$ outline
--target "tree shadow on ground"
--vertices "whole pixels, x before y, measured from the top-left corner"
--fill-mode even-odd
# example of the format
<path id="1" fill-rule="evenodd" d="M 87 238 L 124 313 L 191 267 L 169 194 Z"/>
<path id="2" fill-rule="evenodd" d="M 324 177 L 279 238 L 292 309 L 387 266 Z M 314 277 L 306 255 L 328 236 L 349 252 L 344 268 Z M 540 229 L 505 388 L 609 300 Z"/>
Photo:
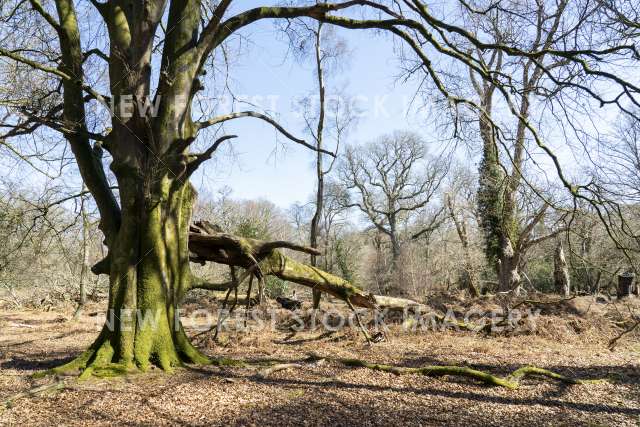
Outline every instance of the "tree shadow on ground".
<path id="1" fill-rule="evenodd" d="M 490 412 L 475 411 L 470 408 L 438 408 L 398 406 L 387 403 L 382 405 L 369 401 L 357 402 L 315 402 L 302 398 L 290 402 L 256 409 L 239 416 L 226 416 L 219 425 L 238 426 L 254 425 L 269 426 L 296 425 L 356 425 L 379 426 L 399 425 L 406 426 L 439 426 L 443 425 L 494 426 L 556 425 L 558 421 L 565 425 L 577 425 L 584 424 L 584 418 L 577 414 L 563 413 L 561 417 L 552 417 L 547 413 L 536 413 L 526 412 L 507 414 L 498 414 Z"/>
<path id="2" fill-rule="evenodd" d="M 33 327 L 45 325 L 58 325 L 67 321 L 67 318 L 61 315 L 58 315 L 54 318 L 36 319 L 25 319 L 22 313 L 4 313 L 3 316 L 3 320 L 14 323 Z"/>
<path id="3" fill-rule="evenodd" d="M 478 387 L 486 389 L 486 387 L 468 385 L 475 391 L 452 391 L 441 388 L 427 387 L 423 388 L 409 387 L 389 387 L 366 384 L 358 384 L 340 381 L 334 381 L 330 383 L 322 382 L 289 380 L 269 380 L 272 384 L 306 386 L 316 386 L 352 389 L 365 389 L 378 392 L 391 391 L 402 393 L 410 393 L 418 395 L 426 395 L 469 400 L 477 402 L 494 403 L 505 405 L 536 405 L 578 410 L 582 412 L 595 413 L 622 414 L 632 416 L 640 416 L 640 408 L 615 407 L 603 404 L 560 401 L 555 399 L 541 398 L 515 398 L 485 394 L 477 392 Z"/>
<path id="4" fill-rule="evenodd" d="M 373 392 L 387 392 L 408 393 L 420 396 L 432 396 L 471 401 L 481 403 L 491 403 L 503 405 L 539 405 L 545 407 L 569 409 L 586 413 L 617 414 L 640 417 L 640 408 L 613 406 L 603 403 L 592 403 L 560 400 L 555 394 L 543 394 L 536 397 L 513 397 L 486 393 L 489 391 L 504 390 L 500 388 L 488 386 L 465 378 L 457 378 L 454 382 L 465 385 L 467 391 L 447 390 L 447 384 L 450 380 L 442 381 L 442 388 L 427 385 L 423 387 L 389 386 L 356 383 L 339 380 L 331 380 L 321 379 L 317 381 L 295 378 L 295 374 L 290 378 L 262 378 L 258 376 L 244 376 L 231 369 L 211 370 L 207 368 L 194 368 L 193 371 L 209 377 L 214 376 L 224 379 L 235 378 L 286 388 L 317 388 L 323 390 L 331 389 L 362 390 Z M 538 384 L 542 381 L 550 382 L 557 385 L 554 389 L 561 393 L 571 387 L 589 387 L 589 385 L 571 385 L 559 383 L 549 380 L 541 380 L 533 378 L 528 378 L 522 383 Z M 591 370 L 590 368 L 571 368 L 578 378 L 587 377 Z M 498 371 L 504 367 L 486 366 L 488 370 Z M 552 370 L 561 370 L 562 367 L 548 367 Z M 638 385 L 637 378 L 628 384 Z M 343 367 L 339 369 L 355 369 Z"/>
<path id="5" fill-rule="evenodd" d="M 77 355 L 72 354 L 67 350 L 64 350 L 56 352 L 50 352 L 35 354 L 32 352 L 22 352 L 12 351 L 7 360 L 0 362 L 0 368 L 5 369 L 10 369 L 30 372 L 50 369 L 68 362 L 74 359 Z"/>

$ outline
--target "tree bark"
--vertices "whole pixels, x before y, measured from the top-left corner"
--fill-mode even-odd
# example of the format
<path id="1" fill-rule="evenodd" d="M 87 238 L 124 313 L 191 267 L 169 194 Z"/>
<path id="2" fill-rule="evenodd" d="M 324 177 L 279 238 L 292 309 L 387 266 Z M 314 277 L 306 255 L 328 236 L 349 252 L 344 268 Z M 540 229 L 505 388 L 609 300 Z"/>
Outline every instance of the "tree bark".
<path id="1" fill-rule="evenodd" d="M 570 294 L 570 276 L 563 248 L 562 242 L 558 241 L 554 254 L 554 285 L 557 292 L 567 298 Z"/>
<path id="2" fill-rule="evenodd" d="M 317 78 L 319 97 L 319 113 L 316 133 L 315 137 L 317 150 L 316 155 L 316 168 L 317 182 L 315 212 L 311 222 L 310 237 L 310 244 L 312 248 L 317 248 L 318 244 L 319 224 L 323 209 L 324 195 L 324 184 L 323 155 L 321 151 L 322 147 L 323 139 L 325 115 L 325 98 L 324 75 L 321 52 L 321 41 L 322 23 L 319 23 L 315 34 L 315 55 Z M 319 308 L 321 296 L 321 292 L 313 288 L 313 309 Z M 316 255 L 311 255 L 311 265 L 315 267 L 317 263 Z"/>
<path id="3" fill-rule="evenodd" d="M 70 363 L 54 370 L 58 372 L 73 369 L 81 369 L 83 375 L 110 375 L 133 369 L 147 370 L 152 364 L 168 371 L 185 363 L 205 363 L 210 360 L 191 345 L 180 323 L 178 304 L 192 284 L 189 260 L 188 235 L 194 192 L 189 183 L 174 181 L 166 177 L 158 179 L 153 186 L 140 182 L 135 174 L 120 173 L 118 177 L 123 208 L 121 228 L 113 244 L 108 257 L 110 284 L 107 320 L 99 336 L 87 351 Z"/>
<path id="4" fill-rule="evenodd" d="M 520 255 L 513 247 L 509 239 L 505 238 L 503 241 L 497 265 L 498 265 L 498 278 L 499 284 L 497 289 L 501 292 L 507 292 L 516 289 L 520 282 L 521 278 L 519 271 Z"/>

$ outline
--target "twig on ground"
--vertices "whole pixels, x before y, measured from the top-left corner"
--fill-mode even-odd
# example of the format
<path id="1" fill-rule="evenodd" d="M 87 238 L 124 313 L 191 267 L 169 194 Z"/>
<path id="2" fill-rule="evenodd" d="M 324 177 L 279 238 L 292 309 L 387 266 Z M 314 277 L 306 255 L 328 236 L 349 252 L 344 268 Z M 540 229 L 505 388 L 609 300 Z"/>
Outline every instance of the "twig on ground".
<path id="1" fill-rule="evenodd" d="M 68 387 L 69 383 L 69 380 L 62 380 L 51 383 L 42 385 L 19 393 L 15 394 L 2 402 L 0 405 L 0 409 L 7 409 L 11 407 L 16 400 L 23 398 L 35 396 L 49 391 L 58 390 L 62 390 Z"/>
<path id="2" fill-rule="evenodd" d="M 25 328 L 34 329 L 35 327 L 35 326 L 27 324 L 19 323 L 9 323 L 8 326 L 18 328 Z"/>
<path id="3" fill-rule="evenodd" d="M 617 336 L 610 340 L 608 345 L 609 349 L 609 350 L 613 350 L 616 346 L 619 340 L 624 336 L 632 332 L 639 326 L 640 326 L 640 319 L 637 319 L 634 324 L 624 330 L 619 334 Z"/>
<path id="4" fill-rule="evenodd" d="M 262 370 L 256 374 L 261 378 L 265 378 L 273 373 L 284 370 L 302 368 L 304 365 L 297 363 L 284 363 L 282 364 L 277 364 Z"/>

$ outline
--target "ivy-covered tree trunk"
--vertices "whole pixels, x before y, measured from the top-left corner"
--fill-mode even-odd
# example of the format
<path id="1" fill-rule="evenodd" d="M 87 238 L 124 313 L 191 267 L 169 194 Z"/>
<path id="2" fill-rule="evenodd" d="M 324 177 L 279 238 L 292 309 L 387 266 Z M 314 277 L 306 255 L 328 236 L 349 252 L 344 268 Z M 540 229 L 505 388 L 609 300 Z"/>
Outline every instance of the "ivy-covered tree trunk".
<path id="1" fill-rule="evenodd" d="M 519 270 L 521 260 L 524 254 L 520 230 L 518 222 L 518 209 L 516 201 L 516 195 L 520 182 L 520 170 L 522 166 L 521 151 L 524 138 L 523 130 L 519 126 L 516 151 L 512 175 L 506 172 L 501 162 L 496 139 L 495 129 L 491 121 L 492 96 L 493 88 L 485 93 L 483 103 L 486 113 L 481 115 L 479 120 L 480 134 L 483 145 L 482 157 L 479 169 L 478 208 L 480 216 L 480 224 L 485 236 L 485 252 L 488 262 L 495 267 L 498 279 L 498 291 L 503 292 L 513 290 L 519 285 L 521 278 Z"/>
<path id="2" fill-rule="evenodd" d="M 517 251 L 517 245 L 513 243 L 516 229 L 514 221 L 515 211 L 515 203 L 507 199 L 514 196 L 506 193 L 508 188 L 507 183 L 509 178 L 501 168 L 498 151 L 495 141 L 492 128 L 487 118 L 481 118 L 480 123 L 481 134 L 483 142 L 483 153 L 479 170 L 478 209 L 481 217 L 480 224 L 485 236 L 485 252 L 489 263 L 495 266 L 498 278 L 498 291 L 508 291 L 517 286 L 520 281 L 520 275 L 518 271 L 520 257 Z"/>

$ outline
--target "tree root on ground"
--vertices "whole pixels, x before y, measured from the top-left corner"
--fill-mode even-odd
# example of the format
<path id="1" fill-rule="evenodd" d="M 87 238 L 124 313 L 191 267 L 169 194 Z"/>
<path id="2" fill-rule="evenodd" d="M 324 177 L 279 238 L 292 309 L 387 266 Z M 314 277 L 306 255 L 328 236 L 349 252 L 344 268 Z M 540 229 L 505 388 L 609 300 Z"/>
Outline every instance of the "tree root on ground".
<path id="1" fill-rule="evenodd" d="M 264 369 L 258 372 L 257 375 L 260 378 L 267 378 L 271 374 L 280 371 L 292 369 L 296 369 L 303 368 L 303 365 L 299 363 L 283 363 L 281 364 L 277 364 L 270 367 Z"/>
<path id="2" fill-rule="evenodd" d="M 311 353 L 307 358 L 297 361 L 269 360 L 254 361 L 226 358 L 211 358 L 211 365 L 223 368 L 245 368 L 255 370 L 257 379 L 266 379 L 270 375 L 276 372 L 293 369 L 302 369 L 306 366 L 317 366 L 326 362 L 331 362 L 345 367 L 356 368 L 362 368 L 390 373 L 397 375 L 421 375 L 433 377 L 456 377 L 469 378 L 490 386 L 503 387 L 514 391 L 521 385 L 521 381 L 528 377 L 540 377 L 558 381 L 562 383 L 577 385 L 606 383 L 608 379 L 579 379 L 565 376 L 552 371 L 534 366 L 525 366 L 517 369 L 505 377 L 495 375 L 474 368 L 451 365 L 432 365 L 417 367 L 405 367 L 369 362 L 359 359 L 326 357 Z M 70 380 L 62 380 L 34 388 L 17 394 L 0 403 L 0 409 L 10 408 L 13 402 L 21 398 L 30 397 L 53 390 L 63 390 L 69 386 Z M 100 372 L 93 371 L 92 375 L 105 377 L 110 375 L 100 375 Z M 116 370 L 120 375 L 128 373 L 127 371 Z M 82 374 L 77 380 L 82 380 L 86 376 Z"/>
<path id="3" fill-rule="evenodd" d="M 603 379 L 589 379 L 585 380 L 568 377 L 545 369 L 533 366 L 527 366 L 519 368 L 506 377 L 502 377 L 468 367 L 432 365 L 420 367 L 401 367 L 389 365 L 372 363 L 357 359 L 331 359 L 346 366 L 359 367 L 380 371 L 392 373 L 397 375 L 416 374 L 435 377 L 446 376 L 454 376 L 470 378 L 489 385 L 504 387 L 510 389 L 518 389 L 521 380 L 528 376 L 534 376 L 545 377 L 569 384 L 585 384 L 607 382 Z"/>
<path id="4" fill-rule="evenodd" d="M 312 354 L 302 362 L 317 364 L 324 361 L 332 362 L 347 367 L 362 368 L 391 373 L 397 375 L 408 375 L 412 374 L 436 377 L 448 376 L 470 378 L 490 386 L 496 386 L 511 389 L 517 389 L 520 385 L 521 381 L 527 377 L 540 377 L 555 380 L 567 384 L 579 385 L 605 383 L 607 379 L 579 379 L 565 376 L 552 371 L 534 366 L 525 366 L 517 369 L 505 377 L 495 375 L 479 370 L 467 367 L 451 365 L 431 365 L 419 367 L 406 367 L 383 364 L 373 363 L 358 359 L 325 357 Z M 283 363 L 278 362 L 258 371 L 258 377 L 265 378 L 272 373 L 284 370 L 305 367 L 301 362 Z M 251 367 L 252 363 L 236 361 L 235 366 Z M 263 361 L 259 366 L 265 366 Z"/>

